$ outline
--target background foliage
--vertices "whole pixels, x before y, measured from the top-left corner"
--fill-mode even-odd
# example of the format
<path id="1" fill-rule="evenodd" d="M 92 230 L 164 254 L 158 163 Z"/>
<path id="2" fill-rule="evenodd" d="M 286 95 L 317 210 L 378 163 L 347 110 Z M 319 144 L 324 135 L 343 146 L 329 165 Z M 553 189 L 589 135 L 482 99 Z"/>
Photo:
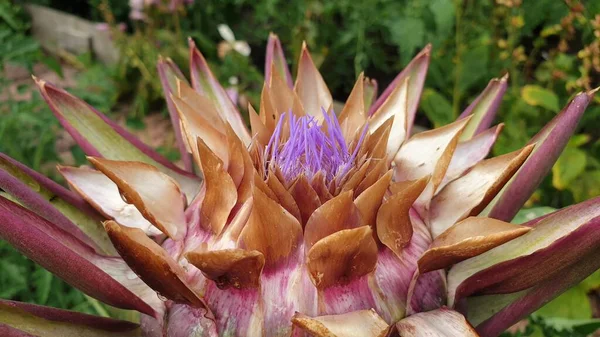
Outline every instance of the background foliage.
<path id="1" fill-rule="evenodd" d="M 30 69 L 41 62 L 62 76 L 62 65 L 76 68 L 75 84 L 69 89 L 104 112 L 125 118 L 130 127 L 143 128 L 145 115 L 165 112 L 155 67 L 159 55 L 171 57 L 185 70 L 187 57 L 186 37 L 193 37 L 224 84 L 240 91 L 240 107 L 244 109 L 248 100 L 256 107 L 263 79 L 264 50 L 269 31 L 276 32 L 282 41 L 294 72 L 302 40 L 306 41 L 336 100 L 344 101 L 358 74 L 364 70 L 367 76 L 378 79 L 381 91 L 421 47 L 430 42 L 433 46 L 432 59 L 417 123 L 427 127 L 440 126 L 454 120 L 492 78 L 510 74 L 509 86 L 497 120 L 507 123 L 493 153 L 500 154 L 519 148 L 559 111 L 575 93 L 600 85 L 600 1 L 550 0 L 430 0 L 368 0 L 356 1 L 248 0 L 198 1 L 169 10 L 167 1 L 144 8 L 145 20 L 130 20 L 131 9 L 127 1 L 109 0 L 67 1 L 63 0 L 38 0 L 33 2 L 57 8 L 92 20 L 107 22 L 121 55 L 117 65 L 105 66 L 94 61 L 93 55 L 63 57 L 60 61 L 43 53 L 37 42 L 28 35 L 29 22 L 18 4 L 0 2 L 0 71 L 9 63 L 17 63 Z M 520 213 L 517 222 L 600 194 L 600 105 L 592 103 L 564 153 L 527 206 L 533 208 Z M 0 100 L 0 150 L 34 168 L 51 174 L 54 163 L 60 160 L 56 145 L 57 123 L 37 95 L 26 101 L 14 100 L 9 93 Z M 0 241 L 0 296 L 107 315 L 103 306 L 74 290 L 16 253 Z M 598 327 L 596 321 L 582 320 L 591 318 L 593 312 L 586 297 L 600 285 L 600 277 L 594 276 L 531 317 L 527 330 L 516 335 L 525 336 L 543 335 L 551 336 L 584 335 Z M 218 24 L 228 24 L 238 41 L 246 41 L 252 50 L 248 58 L 236 52 L 217 30 Z M 83 159 L 79 149 L 69 147 L 74 162 Z M 0 92 L 7 93 L 10 82 L 0 77 Z M 171 157 L 178 157 L 170 148 L 161 150 Z"/>

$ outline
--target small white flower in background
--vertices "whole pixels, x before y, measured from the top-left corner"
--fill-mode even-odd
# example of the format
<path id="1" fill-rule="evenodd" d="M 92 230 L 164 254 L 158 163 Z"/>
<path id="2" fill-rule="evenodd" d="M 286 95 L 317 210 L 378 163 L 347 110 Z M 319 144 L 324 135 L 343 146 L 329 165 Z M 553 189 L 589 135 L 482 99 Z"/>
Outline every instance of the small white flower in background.
<path id="1" fill-rule="evenodd" d="M 231 50 L 234 50 L 240 54 L 244 56 L 249 56 L 251 51 L 250 47 L 246 41 L 240 41 L 236 40 L 234 34 L 229 26 L 225 24 L 220 24 L 217 28 L 220 34 L 224 41 L 218 44 L 218 53 L 220 58 L 224 58 Z"/>
<path id="2" fill-rule="evenodd" d="M 239 79 L 235 76 L 231 76 L 228 80 L 229 84 L 232 86 L 237 86 L 239 83 Z"/>

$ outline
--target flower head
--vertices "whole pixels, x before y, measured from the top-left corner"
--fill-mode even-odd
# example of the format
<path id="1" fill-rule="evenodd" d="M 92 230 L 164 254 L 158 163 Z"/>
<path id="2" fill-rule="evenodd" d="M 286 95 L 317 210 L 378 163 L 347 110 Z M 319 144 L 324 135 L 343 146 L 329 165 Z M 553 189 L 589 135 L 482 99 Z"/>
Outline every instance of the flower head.
<path id="1" fill-rule="evenodd" d="M 0 156 L 0 236 L 25 254 L 86 293 L 114 306 L 142 312 L 140 331 L 147 336 L 455 336 L 493 336 L 599 268 L 600 208 L 596 198 L 519 226 L 508 223 L 561 153 L 594 92 L 580 93 L 524 148 L 501 156 L 485 159 L 503 125 L 490 127 L 506 86 L 507 78 L 494 79 L 454 123 L 410 136 L 429 61 L 430 48 L 426 46 L 378 98 L 376 82 L 360 75 L 339 116 L 332 111 L 333 99 L 304 45 L 301 53 L 297 78 L 293 83 L 278 37 L 269 36 L 265 81 L 258 112 L 249 105 L 250 131 L 194 44 L 190 42 L 191 85 L 170 59 L 160 59 L 158 68 L 185 168 L 175 166 L 87 104 L 41 79 L 36 82 L 53 112 L 86 153 L 94 169 L 83 167 L 58 167 L 70 186 L 70 191 L 4 155 Z M 136 325 L 2 300 L 0 311 L 35 319 L 0 321 L 12 330 L 43 331 L 50 321 L 67 332 L 88 331 L 139 335 Z"/>

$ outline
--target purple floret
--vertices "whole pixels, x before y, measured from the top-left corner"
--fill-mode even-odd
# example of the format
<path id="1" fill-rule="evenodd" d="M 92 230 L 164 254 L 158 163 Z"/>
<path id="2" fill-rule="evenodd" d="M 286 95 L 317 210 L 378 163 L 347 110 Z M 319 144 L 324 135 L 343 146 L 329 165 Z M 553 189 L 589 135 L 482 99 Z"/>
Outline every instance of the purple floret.
<path id="1" fill-rule="evenodd" d="M 337 175 L 347 173 L 354 164 L 358 151 L 366 133 L 366 126 L 364 129 L 357 145 L 351 154 L 342 133 L 341 127 L 334 112 L 328 113 L 322 108 L 323 117 L 323 125 L 319 124 L 318 119 L 313 116 L 298 117 L 290 113 L 282 114 L 265 151 L 265 158 L 267 158 L 267 169 L 278 167 L 286 180 L 290 181 L 302 174 L 310 179 L 320 171 L 324 171 L 327 183 Z M 288 117 L 289 137 L 285 143 L 280 144 L 284 121 Z"/>

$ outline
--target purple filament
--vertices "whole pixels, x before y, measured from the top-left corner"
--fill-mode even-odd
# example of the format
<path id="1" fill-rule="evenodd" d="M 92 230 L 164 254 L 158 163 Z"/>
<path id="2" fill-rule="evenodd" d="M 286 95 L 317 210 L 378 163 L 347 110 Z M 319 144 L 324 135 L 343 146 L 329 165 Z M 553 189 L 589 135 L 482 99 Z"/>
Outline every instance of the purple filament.
<path id="1" fill-rule="evenodd" d="M 297 117 L 291 113 L 282 114 L 265 151 L 267 169 L 278 167 L 286 180 L 290 181 L 302 174 L 310 178 L 322 170 L 328 182 L 338 175 L 346 174 L 354 164 L 358 152 L 366 133 L 366 125 L 363 130 L 360 138 L 352 154 L 348 148 L 335 113 L 328 114 L 323 108 L 322 111 L 324 117 L 323 122 L 326 132 L 314 116 Z M 285 118 L 288 118 L 289 137 L 285 143 L 280 143 Z"/>

